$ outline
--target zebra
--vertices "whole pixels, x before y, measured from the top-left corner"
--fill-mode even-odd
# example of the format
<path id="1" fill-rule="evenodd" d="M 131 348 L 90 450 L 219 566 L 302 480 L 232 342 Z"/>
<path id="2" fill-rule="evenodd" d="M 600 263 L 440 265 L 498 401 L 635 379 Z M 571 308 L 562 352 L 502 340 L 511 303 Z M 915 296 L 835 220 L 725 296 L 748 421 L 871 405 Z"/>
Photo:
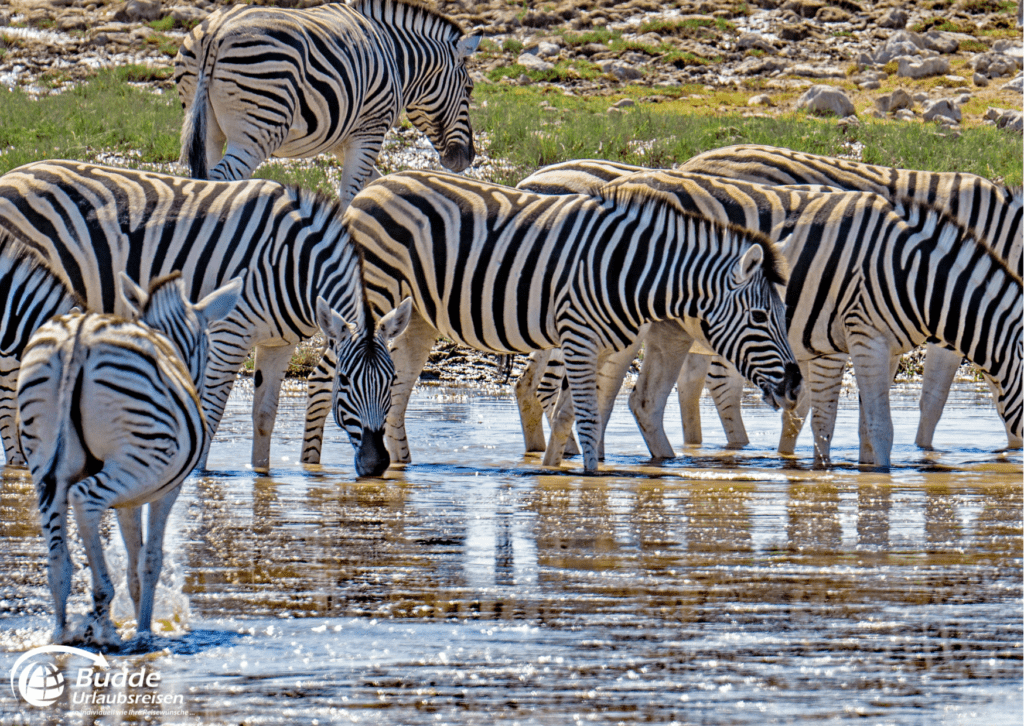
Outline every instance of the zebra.
<path id="1" fill-rule="evenodd" d="M 1022 275 L 1022 214 L 1024 210 L 1024 188 L 1002 186 L 974 174 L 927 172 L 886 167 L 760 145 L 737 145 L 713 150 L 697 155 L 680 166 L 680 170 L 763 184 L 822 184 L 847 190 L 874 192 L 890 200 L 900 215 L 905 214 L 906 204 L 925 204 L 945 211 L 977 239 L 986 244 L 1005 260 L 1010 270 Z M 920 403 L 921 416 L 915 443 L 924 450 L 933 448 L 934 432 L 962 357 L 954 351 L 934 344 L 927 345 Z M 1007 428 L 1009 448 L 1020 449 L 1024 443 Z M 711 374 L 722 378 L 723 371 L 713 366 Z"/>
<path id="2" fill-rule="evenodd" d="M 237 373 L 255 345 L 252 466 L 258 470 L 268 467 L 270 442 L 281 383 L 294 346 L 318 331 L 318 296 L 347 323 L 329 344 L 345 367 L 337 369 L 334 402 L 354 450 L 358 475 L 379 475 L 388 465 L 381 432 L 390 402 L 390 385 L 394 370 L 386 344 L 403 329 L 411 303 L 375 324 L 365 297 L 361 253 L 344 231 L 339 204 L 321 195 L 269 181 L 211 182 L 70 161 L 31 163 L 0 176 L 0 225 L 32 247 L 81 299 L 88 311 L 125 314 L 116 296 L 116 272 L 124 271 L 141 285 L 173 271 L 181 271 L 188 285 L 190 299 L 199 299 L 247 268 L 242 296 L 232 313 L 211 329 L 211 364 L 201 396 L 211 434 L 216 431 Z M 17 443 L 4 435 L 8 463 L 16 462 Z M 0 399 L 10 396 L 10 386 L 2 385 Z M 199 464 L 205 468 L 208 444 Z"/>
<path id="3" fill-rule="evenodd" d="M 722 353 L 755 381 L 771 404 L 792 407 L 800 388 L 800 374 L 789 350 L 774 283 L 786 280 L 775 246 L 764 237 L 685 212 L 670 198 L 642 186 L 605 197 L 539 195 L 443 173 L 404 172 L 383 177 L 358 194 L 345 214 L 345 225 L 364 252 L 368 299 L 377 310 L 393 309 L 400 299 L 411 295 L 416 309 L 404 334 L 395 340 L 392 352 L 397 370 L 388 425 L 388 446 L 397 462 L 410 462 L 404 415 L 411 390 L 436 338 L 443 335 L 472 348 L 497 353 L 545 351 L 561 346 L 566 362 L 569 395 L 562 397 L 543 465 L 557 466 L 575 414 L 585 470 L 597 470 L 599 431 L 608 396 L 596 385 L 605 368 L 614 369 L 646 326 L 671 328 L 662 336 L 684 350 L 696 339 Z"/>
<path id="4" fill-rule="evenodd" d="M 239 298 L 243 279 L 236 278 L 193 305 L 187 301 L 187 288 L 178 271 L 152 281 L 146 293 L 121 271 L 119 275 L 125 306 L 134 312 L 131 320 L 109 314 L 74 311 L 51 319 L 36 330 L 25 347 L 17 384 L 21 438 L 38 498 L 40 516 L 48 546 L 49 582 L 55 605 L 55 643 L 69 642 L 77 637 L 66 629 L 66 601 L 71 587 L 72 565 L 66 541 L 68 504 L 72 506 L 92 572 L 94 613 L 83 638 L 101 645 L 121 645 L 108 611 L 115 593 L 106 566 L 100 534 L 100 518 L 107 508 L 115 507 L 128 556 L 128 582 L 140 634 L 150 633 L 154 594 L 162 564 L 162 541 L 167 518 L 181 485 L 199 459 L 209 434 L 199 398 L 208 361 L 208 327 L 228 315 Z M 142 505 L 149 503 L 146 543 L 142 535 Z"/>
<path id="5" fill-rule="evenodd" d="M 186 38 L 175 60 L 174 78 L 186 113 L 182 131 L 182 162 L 194 177 L 227 180 L 247 179 L 267 157 L 308 157 L 330 151 L 343 163 L 339 192 L 342 209 L 375 174 L 374 166 L 386 133 L 404 108 L 411 123 L 431 140 L 444 166 L 456 172 L 471 166 L 475 153 L 468 108 L 473 84 L 464 63 L 479 45 L 480 36 L 466 36 L 455 22 L 426 7 L 402 0 L 357 0 L 350 5 L 332 3 L 305 10 L 296 10 L 235 5 L 212 14 Z"/>
<path id="6" fill-rule="evenodd" d="M 1020 437 L 1024 404 L 1021 390 L 1022 322 L 1018 313 L 1022 302 L 1021 279 L 998 253 L 976 239 L 953 218 L 930 206 L 907 202 L 902 217 L 881 196 L 863 192 L 812 194 L 739 183 L 683 172 L 652 172 L 627 176 L 604 186 L 601 195 L 613 193 L 616 186 L 647 185 L 678 198 L 681 207 L 705 210 L 718 205 L 728 217 L 754 213 L 763 218 L 787 209 L 783 230 L 792 230 L 781 247 L 792 271 L 785 295 L 790 343 L 804 370 L 813 413 L 816 464 L 827 467 L 839 385 L 833 361 L 844 354 L 852 356 L 862 402 L 861 463 L 883 467 L 891 464 L 892 428 L 887 395 L 899 355 L 929 340 L 957 349 L 992 378 L 997 392 L 997 410 L 1011 432 Z M 680 364 L 650 349 L 630 401 L 643 431 L 656 427 L 649 418 L 660 415 Z M 751 205 L 736 201 L 741 194 L 760 195 L 763 205 Z M 776 227 L 761 221 L 759 228 Z"/>

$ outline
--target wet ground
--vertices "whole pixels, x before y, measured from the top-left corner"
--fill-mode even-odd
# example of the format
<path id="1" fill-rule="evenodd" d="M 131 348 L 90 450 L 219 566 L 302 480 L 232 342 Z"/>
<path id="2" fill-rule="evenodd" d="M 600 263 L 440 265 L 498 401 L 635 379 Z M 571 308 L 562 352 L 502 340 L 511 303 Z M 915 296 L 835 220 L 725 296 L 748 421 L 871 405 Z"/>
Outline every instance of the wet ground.
<path id="1" fill-rule="evenodd" d="M 211 454 L 212 475 L 189 479 L 174 510 L 157 618 L 169 632 L 108 659 L 113 670 L 158 673 L 154 687 L 78 685 L 89 660 L 75 655 L 42 656 L 63 670 L 66 688 L 54 704 L 33 709 L 15 696 L 8 676 L 19 654 L 48 640 L 52 608 L 30 482 L 21 470 L 3 470 L 0 516 L 0 723 L 173 723 L 260 724 L 701 723 L 1021 724 L 1022 709 L 1022 456 L 993 453 L 1006 439 L 983 384 L 958 384 L 935 438 L 940 451 L 926 454 L 913 447 L 918 391 L 911 385 L 894 391 L 896 443 L 891 474 L 857 471 L 856 398 L 844 398 L 829 472 L 810 470 L 810 437 L 804 432 L 795 462 L 773 455 L 779 417 L 762 406 L 745 409 L 752 445 L 742 452 L 727 451 L 712 408 L 705 409 L 705 445 L 659 467 L 652 466 L 625 405 L 617 407 L 608 435 L 609 456 L 599 477 L 581 476 L 577 459 L 560 472 L 544 471 L 537 456 L 524 457 L 514 402 L 508 395 L 472 390 L 421 388 L 412 400 L 409 429 L 416 463 L 378 480 L 354 480 L 350 449 L 333 425 L 323 467 L 300 467 L 301 398 L 284 398 L 269 477 L 249 472 L 248 399 L 238 392 Z M 127 707 L 82 705 L 83 698 L 157 695 L 169 701 L 141 715 L 122 715 Z M 87 572 L 77 571 L 71 611 L 83 613 L 89 605 Z M 682 442 L 677 407 L 667 413 L 671 440 Z"/>

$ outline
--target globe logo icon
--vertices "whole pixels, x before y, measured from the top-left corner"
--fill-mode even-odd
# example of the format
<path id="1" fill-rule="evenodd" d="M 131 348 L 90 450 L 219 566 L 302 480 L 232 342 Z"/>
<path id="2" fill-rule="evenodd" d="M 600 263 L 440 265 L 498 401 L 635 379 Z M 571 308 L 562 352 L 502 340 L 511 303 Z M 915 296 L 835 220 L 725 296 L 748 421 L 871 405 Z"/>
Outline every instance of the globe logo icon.
<path id="1" fill-rule="evenodd" d="M 30 704 L 37 707 L 44 707 L 50 705 L 60 697 L 64 690 L 65 684 L 64 677 L 56 665 L 46 662 L 41 662 L 27 666 L 22 672 L 19 679 L 19 689 L 24 699 Z"/>

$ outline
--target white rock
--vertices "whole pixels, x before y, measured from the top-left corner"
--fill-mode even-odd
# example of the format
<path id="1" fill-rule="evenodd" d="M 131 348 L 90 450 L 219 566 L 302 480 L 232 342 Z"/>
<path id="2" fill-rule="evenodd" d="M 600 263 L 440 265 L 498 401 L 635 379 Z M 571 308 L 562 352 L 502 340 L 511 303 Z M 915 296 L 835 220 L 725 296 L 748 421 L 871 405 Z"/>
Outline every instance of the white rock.
<path id="1" fill-rule="evenodd" d="M 636 105 L 635 100 L 628 98 L 623 98 L 613 104 L 613 107 L 621 109 L 626 108 L 635 107 Z"/>
<path id="2" fill-rule="evenodd" d="M 560 49 L 558 45 L 550 42 L 543 41 L 538 44 L 536 50 L 536 54 L 542 58 L 551 58 L 559 55 Z"/>
<path id="3" fill-rule="evenodd" d="M 813 85 L 800 98 L 797 103 L 797 109 L 805 108 L 814 113 L 833 113 L 841 118 L 855 114 L 855 107 L 844 91 L 838 88 L 826 85 Z"/>
<path id="4" fill-rule="evenodd" d="M 634 80 L 643 77 L 643 72 L 634 66 L 630 65 L 619 60 L 606 60 L 599 63 L 599 67 L 603 73 L 610 74 L 621 80 Z"/>
<path id="5" fill-rule="evenodd" d="M 539 71 L 543 71 L 552 70 L 555 66 L 551 63 L 543 60 L 537 56 L 529 53 L 522 53 L 517 59 L 517 63 L 528 70 Z"/>
<path id="6" fill-rule="evenodd" d="M 750 98 L 747 103 L 748 106 L 773 106 L 774 104 L 770 96 L 766 94 L 759 94 Z"/>
<path id="7" fill-rule="evenodd" d="M 962 114 L 958 106 L 948 99 L 940 99 L 924 105 L 922 117 L 925 121 L 939 120 L 940 117 L 950 119 L 958 123 L 962 118 Z"/>
<path id="8" fill-rule="evenodd" d="M 989 85 L 989 80 L 987 76 L 979 72 L 975 72 L 972 77 L 972 81 L 975 86 L 982 87 Z"/>
<path id="9" fill-rule="evenodd" d="M 912 110 L 908 109 L 899 109 L 894 115 L 894 119 L 902 121 L 908 121 L 916 119 L 916 114 Z"/>
<path id="10" fill-rule="evenodd" d="M 937 57 L 921 59 L 913 62 L 908 59 L 902 58 L 898 61 L 897 77 L 920 78 L 947 74 L 950 68 L 949 61 L 945 58 Z"/>
<path id="11" fill-rule="evenodd" d="M 1014 79 L 1002 86 L 1003 89 L 1020 93 L 1024 92 L 1024 74 L 1018 74 Z"/>

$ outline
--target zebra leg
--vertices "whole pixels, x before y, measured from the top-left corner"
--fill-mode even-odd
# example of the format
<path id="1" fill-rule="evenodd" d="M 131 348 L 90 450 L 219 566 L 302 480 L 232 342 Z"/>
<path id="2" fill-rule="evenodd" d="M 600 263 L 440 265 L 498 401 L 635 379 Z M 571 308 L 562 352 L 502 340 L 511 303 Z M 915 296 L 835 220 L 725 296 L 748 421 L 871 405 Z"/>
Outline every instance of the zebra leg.
<path id="1" fill-rule="evenodd" d="M 384 134 L 372 132 L 368 135 L 353 135 L 344 140 L 341 145 L 332 150 L 342 164 L 342 174 L 339 186 L 339 195 L 342 211 L 347 208 L 356 194 L 373 179 L 376 170 L 374 165 L 378 158 L 383 144 Z"/>
<path id="2" fill-rule="evenodd" d="M 674 451 L 664 431 L 664 411 L 667 400 L 678 377 L 681 366 L 693 342 L 692 338 L 675 320 L 652 323 L 646 338 L 645 355 L 638 380 L 629 398 L 630 408 L 653 458 L 674 458 Z"/>
<path id="3" fill-rule="evenodd" d="M 132 600 L 137 621 L 138 623 L 141 602 L 139 572 L 139 555 L 143 546 L 141 506 L 116 508 L 116 512 L 127 555 L 126 579 L 130 596 Z"/>
<path id="4" fill-rule="evenodd" d="M 575 417 L 577 431 L 583 453 L 585 471 L 594 472 L 598 467 L 598 454 L 601 431 L 599 399 L 597 387 L 598 367 L 598 351 L 594 342 L 581 337 L 577 334 L 570 339 L 563 335 L 562 346 L 572 408 L 572 413 Z M 548 465 L 549 455 L 556 454 L 560 457 L 563 447 L 559 445 L 553 448 L 550 444 L 545 454 L 544 464 Z M 562 411 L 557 422 L 561 431 L 564 426 L 564 411 Z"/>
<path id="5" fill-rule="evenodd" d="M 541 376 L 551 356 L 552 349 L 531 352 L 526 368 L 516 381 L 515 392 L 527 452 L 543 451 L 545 447 L 543 425 L 544 409 L 537 397 L 537 391 Z"/>
<path id="6" fill-rule="evenodd" d="M 269 466 L 270 444 L 278 407 L 281 385 L 295 346 L 272 346 L 256 345 L 254 371 L 254 396 L 252 416 L 253 424 L 253 439 L 251 461 L 254 470 L 266 470 Z"/>
<path id="7" fill-rule="evenodd" d="M 843 374 L 847 360 L 847 356 L 839 354 L 812 359 L 806 366 L 806 383 L 804 388 L 808 390 L 808 403 L 811 408 L 811 422 L 814 439 L 814 466 L 821 468 L 831 466 L 830 446 L 834 431 Z M 799 428 L 793 436 L 793 449 L 795 449 L 795 441 Z"/>
<path id="8" fill-rule="evenodd" d="M 859 417 L 859 438 L 860 442 L 859 459 L 859 463 L 867 465 L 873 464 L 876 460 L 875 450 L 871 438 L 869 426 L 862 395 L 859 390 L 859 405 L 858 409 Z M 889 377 L 890 385 L 894 378 L 898 367 L 900 356 L 895 354 L 890 361 L 890 372 Z"/>
<path id="9" fill-rule="evenodd" d="M 1019 450 L 1024 448 L 1024 441 L 1020 436 L 1015 434 L 1009 422 L 1005 418 L 1003 405 L 1000 402 L 1000 393 L 996 380 L 984 373 L 984 379 L 990 390 L 997 411 L 1004 424 L 1008 440 L 1008 444 L 1005 450 Z"/>
<path id="10" fill-rule="evenodd" d="M 320 464 L 326 422 L 331 410 L 334 372 L 336 364 L 336 359 L 332 348 L 328 346 L 315 369 L 307 377 L 307 401 L 302 456 L 302 464 Z"/>
<path id="11" fill-rule="evenodd" d="M 180 480 L 163 498 L 149 503 L 146 540 L 143 554 L 141 576 L 142 583 L 141 600 L 137 613 L 137 633 L 151 633 L 151 624 L 156 590 L 162 566 L 163 556 L 163 541 L 167 519 L 180 491 Z"/>
<path id="12" fill-rule="evenodd" d="M 647 331 L 645 326 L 641 331 L 634 343 L 623 350 L 611 353 L 603 358 L 598 368 L 597 385 L 598 402 L 600 417 L 600 437 L 598 445 L 598 459 L 603 461 L 605 450 L 605 434 L 616 399 L 626 373 L 638 353 Z"/>
<path id="13" fill-rule="evenodd" d="M 863 419 L 861 447 L 861 464 L 889 468 L 893 436 L 893 429 L 889 404 L 889 392 L 895 367 L 898 361 L 896 356 L 892 356 L 887 342 L 884 338 L 859 333 L 851 336 L 850 349 L 859 391 Z M 866 445 L 870 445 L 871 459 L 865 460 L 868 453 Z"/>
<path id="14" fill-rule="evenodd" d="M 21 448 L 18 432 L 17 421 L 16 399 L 15 395 L 20 362 L 13 358 L 3 358 L 0 362 L 0 435 L 2 439 L 5 456 L 5 463 L 10 466 L 26 466 L 26 461 Z"/>
<path id="15" fill-rule="evenodd" d="M 54 498 L 49 507 L 40 511 L 44 534 L 48 547 L 48 582 L 54 602 L 55 626 L 53 637 L 53 643 L 63 644 L 72 641 L 71 634 L 66 631 L 66 606 L 71 588 L 73 568 L 67 544 L 67 483 L 58 481 Z"/>
<path id="16" fill-rule="evenodd" d="M 553 349 L 547 365 L 543 371 L 537 391 L 537 397 L 553 430 L 557 413 L 556 405 L 563 390 L 568 397 L 568 383 L 564 376 L 564 362 L 560 349 Z M 565 442 L 564 457 L 570 457 L 580 455 L 580 450 L 572 433 L 570 424 L 569 432 Z"/>
<path id="17" fill-rule="evenodd" d="M 251 338 L 247 335 L 240 335 L 230 328 L 230 318 L 211 328 L 210 336 L 209 363 L 206 373 L 202 395 L 202 404 L 209 432 L 204 448 L 196 466 L 201 470 L 206 469 L 210 446 L 217 430 L 238 373 L 247 357 L 251 344 Z"/>
<path id="18" fill-rule="evenodd" d="M 403 333 L 394 339 L 391 349 L 391 356 L 395 366 L 395 381 L 391 388 L 392 402 L 387 421 L 387 447 L 394 463 L 410 463 L 411 459 L 405 425 L 405 415 L 411 393 L 428 358 L 433 344 L 439 336 L 438 331 L 429 324 L 417 310 L 413 309 L 408 326 Z"/>
<path id="19" fill-rule="evenodd" d="M 108 462 L 100 472 L 74 484 L 69 488 L 68 499 L 73 507 L 80 536 L 84 543 L 91 571 L 93 584 L 93 618 L 82 637 L 87 641 L 99 645 L 121 645 L 121 640 L 110 617 L 110 607 L 115 593 L 106 564 L 100 533 L 100 522 L 103 512 L 110 506 L 110 502 L 121 494 L 125 489 L 134 488 L 134 483 L 130 477 L 120 473 L 118 465 Z"/>
<path id="20" fill-rule="evenodd" d="M 699 403 L 712 357 L 690 352 L 686 356 L 677 379 L 677 392 L 681 414 L 684 437 L 684 445 L 691 446 L 699 446 L 702 442 L 702 430 Z"/>
<path id="21" fill-rule="evenodd" d="M 744 378 L 734 367 L 727 364 L 723 358 L 714 355 L 711 362 L 708 388 L 715 403 L 718 414 L 727 436 L 727 448 L 739 449 L 750 443 L 742 418 L 741 403 L 744 385 Z"/>
<path id="22" fill-rule="evenodd" d="M 560 465 L 567 448 L 567 443 L 572 435 L 572 425 L 575 419 L 575 410 L 573 406 L 571 393 L 568 386 L 562 386 L 550 417 L 551 433 L 542 462 L 543 465 L 552 467 Z"/>
<path id="23" fill-rule="evenodd" d="M 916 438 L 916 446 L 925 449 L 932 449 L 935 429 L 940 418 L 956 373 L 962 360 L 960 353 L 930 343 L 926 349 L 920 403 L 921 416 Z"/>

